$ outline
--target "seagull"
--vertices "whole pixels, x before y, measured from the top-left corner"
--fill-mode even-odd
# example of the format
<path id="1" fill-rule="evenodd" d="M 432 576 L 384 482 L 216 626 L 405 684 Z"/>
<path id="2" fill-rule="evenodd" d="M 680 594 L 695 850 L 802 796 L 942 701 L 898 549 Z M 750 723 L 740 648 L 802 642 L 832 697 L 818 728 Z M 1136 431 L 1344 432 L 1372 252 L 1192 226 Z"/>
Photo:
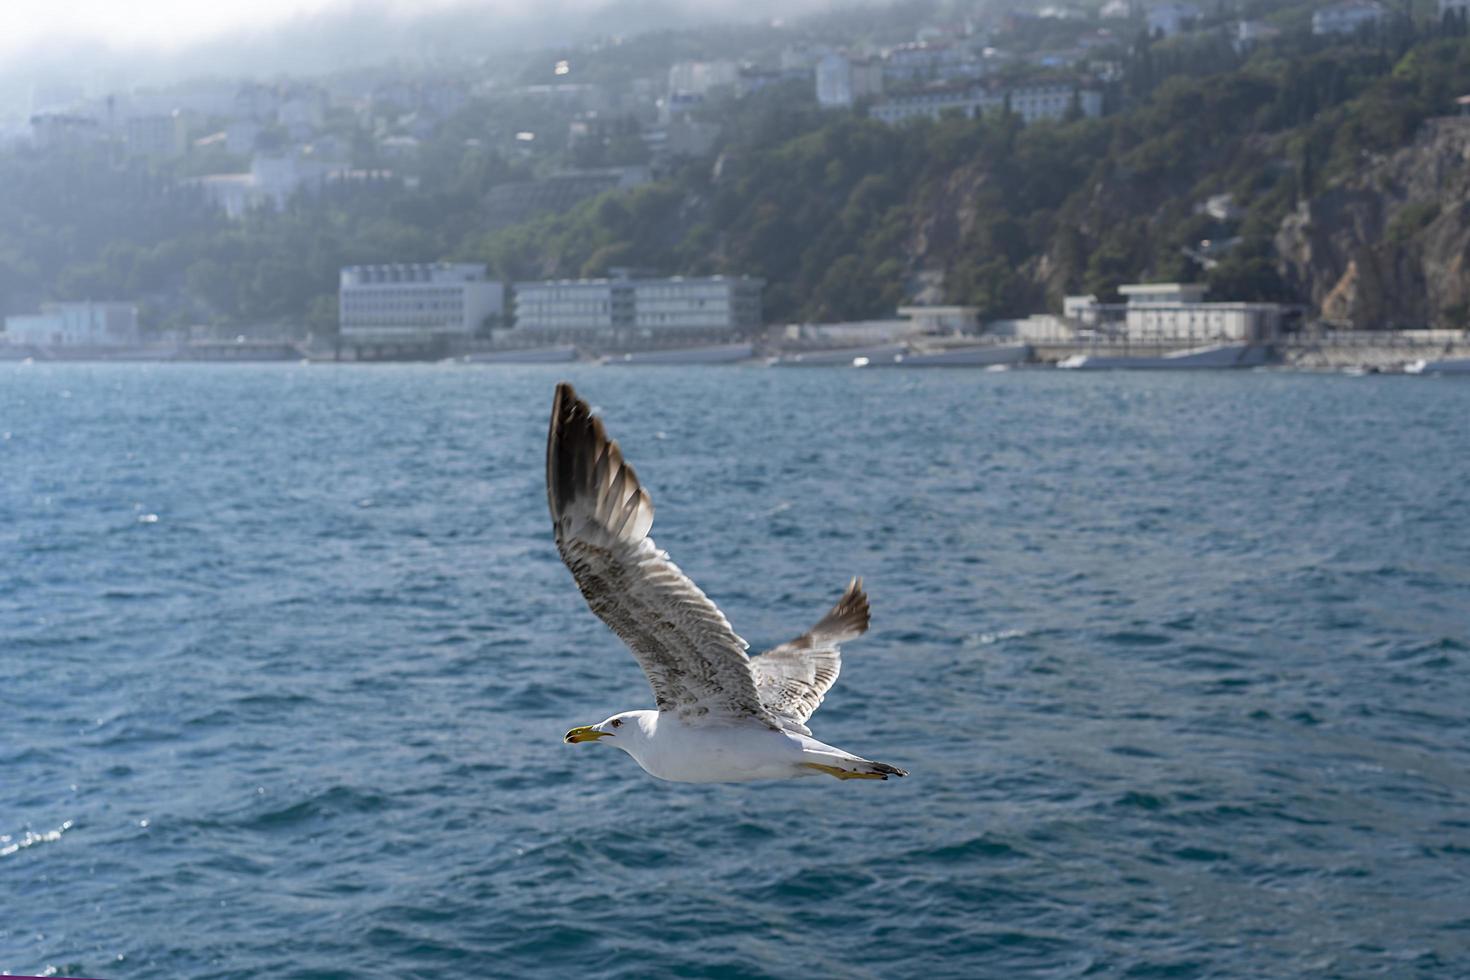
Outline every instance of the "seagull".
<path id="1" fill-rule="evenodd" d="M 604 741 L 628 753 L 650 776 L 678 782 L 736 782 L 827 775 L 840 779 L 882 780 L 908 774 L 901 768 L 869 760 L 815 739 L 806 723 L 840 673 L 840 645 L 867 631 L 870 611 L 860 578 L 854 578 L 835 606 L 809 631 L 754 658 L 719 608 L 648 537 L 654 515 L 651 498 L 598 419 L 569 383 L 560 383 L 555 392 L 547 446 L 547 491 L 557 549 L 592 611 L 630 648 L 652 687 L 656 709 L 619 712 L 600 723 L 570 729 L 565 743 Z"/>

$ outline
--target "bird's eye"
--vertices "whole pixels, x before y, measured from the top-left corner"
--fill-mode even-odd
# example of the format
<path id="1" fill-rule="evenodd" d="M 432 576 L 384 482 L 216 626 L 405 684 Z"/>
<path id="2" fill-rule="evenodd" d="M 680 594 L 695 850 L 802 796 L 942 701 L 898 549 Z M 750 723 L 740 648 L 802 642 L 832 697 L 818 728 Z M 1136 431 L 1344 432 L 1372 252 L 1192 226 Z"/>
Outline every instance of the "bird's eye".
<path id="1" fill-rule="evenodd" d="M 621 727 L 622 721 L 617 719 L 611 720 L 611 727 L 616 728 Z"/>

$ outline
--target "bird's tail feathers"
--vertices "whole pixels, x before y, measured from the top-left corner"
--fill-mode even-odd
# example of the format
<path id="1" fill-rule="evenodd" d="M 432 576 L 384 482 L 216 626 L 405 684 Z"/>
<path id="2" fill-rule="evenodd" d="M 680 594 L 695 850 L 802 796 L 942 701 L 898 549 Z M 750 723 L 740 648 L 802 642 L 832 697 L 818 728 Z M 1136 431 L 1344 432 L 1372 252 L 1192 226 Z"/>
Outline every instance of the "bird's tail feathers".
<path id="1" fill-rule="evenodd" d="M 809 632 L 809 636 L 820 642 L 839 644 L 856 638 L 868 630 L 870 619 L 870 610 L 861 577 L 853 577 L 841 598 Z"/>

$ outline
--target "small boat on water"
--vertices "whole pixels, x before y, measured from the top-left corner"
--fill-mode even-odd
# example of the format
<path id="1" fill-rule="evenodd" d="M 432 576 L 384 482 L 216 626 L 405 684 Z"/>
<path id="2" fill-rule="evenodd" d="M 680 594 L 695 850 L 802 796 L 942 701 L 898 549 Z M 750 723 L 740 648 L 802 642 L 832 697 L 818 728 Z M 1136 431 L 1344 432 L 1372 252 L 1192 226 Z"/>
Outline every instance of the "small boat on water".
<path id="1" fill-rule="evenodd" d="M 601 362 L 606 365 L 676 365 L 725 364 L 751 360 L 754 356 L 754 346 L 747 342 L 690 348 L 644 351 L 607 355 Z"/>
<path id="2" fill-rule="evenodd" d="M 1056 367 L 1069 370 L 1164 369 L 1227 369 L 1260 367 L 1267 362 L 1268 350 L 1265 346 L 1241 344 L 1237 345 L 1218 345 L 1171 352 L 1157 356 L 1106 355 L 1078 354 L 1059 361 Z"/>
<path id="3" fill-rule="evenodd" d="M 904 344 L 887 344 L 868 347 L 806 351 L 781 355 L 770 362 L 771 366 L 838 366 L 851 367 L 861 360 L 865 366 L 883 361 L 891 361 L 895 356 L 907 353 L 908 347 Z"/>
<path id="4" fill-rule="evenodd" d="M 1412 374 L 1427 374 L 1470 375 L 1470 358 L 1453 358 L 1433 360 L 1419 360 L 1404 366 L 1405 373 Z"/>
<path id="5" fill-rule="evenodd" d="M 967 345 L 929 350 L 911 350 L 893 355 L 889 360 L 869 358 L 867 367 L 984 367 L 1020 364 L 1028 360 L 1032 352 L 1028 345 Z"/>
<path id="6" fill-rule="evenodd" d="M 578 359 L 578 352 L 575 346 L 568 344 L 547 347 L 516 350 L 492 351 L 479 352 L 466 355 L 463 359 L 464 363 L 485 364 L 530 364 L 571 362 Z"/>

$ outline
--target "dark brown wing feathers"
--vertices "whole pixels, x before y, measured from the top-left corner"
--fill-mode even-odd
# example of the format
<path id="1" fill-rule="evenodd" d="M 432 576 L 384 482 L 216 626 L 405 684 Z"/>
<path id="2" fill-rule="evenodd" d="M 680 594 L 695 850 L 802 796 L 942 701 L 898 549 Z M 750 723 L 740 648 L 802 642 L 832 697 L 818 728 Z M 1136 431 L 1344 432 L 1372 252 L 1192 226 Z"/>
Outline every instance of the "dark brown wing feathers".
<path id="1" fill-rule="evenodd" d="M 757 694 L 744 643 L 712 601 L 647 537 L 654 516 L 651 500 L 615 442 L 608 439 L 603 426 L 568 383 L 557 386 L 548 437 L 547 458 L 548 501 L 558 550 L 592 610 L 629 646 L 648 678 L 660 710 L 676 712 L 686 722 L 725 717 L 755 718 L 775 728 L 777 723 Z"/>

